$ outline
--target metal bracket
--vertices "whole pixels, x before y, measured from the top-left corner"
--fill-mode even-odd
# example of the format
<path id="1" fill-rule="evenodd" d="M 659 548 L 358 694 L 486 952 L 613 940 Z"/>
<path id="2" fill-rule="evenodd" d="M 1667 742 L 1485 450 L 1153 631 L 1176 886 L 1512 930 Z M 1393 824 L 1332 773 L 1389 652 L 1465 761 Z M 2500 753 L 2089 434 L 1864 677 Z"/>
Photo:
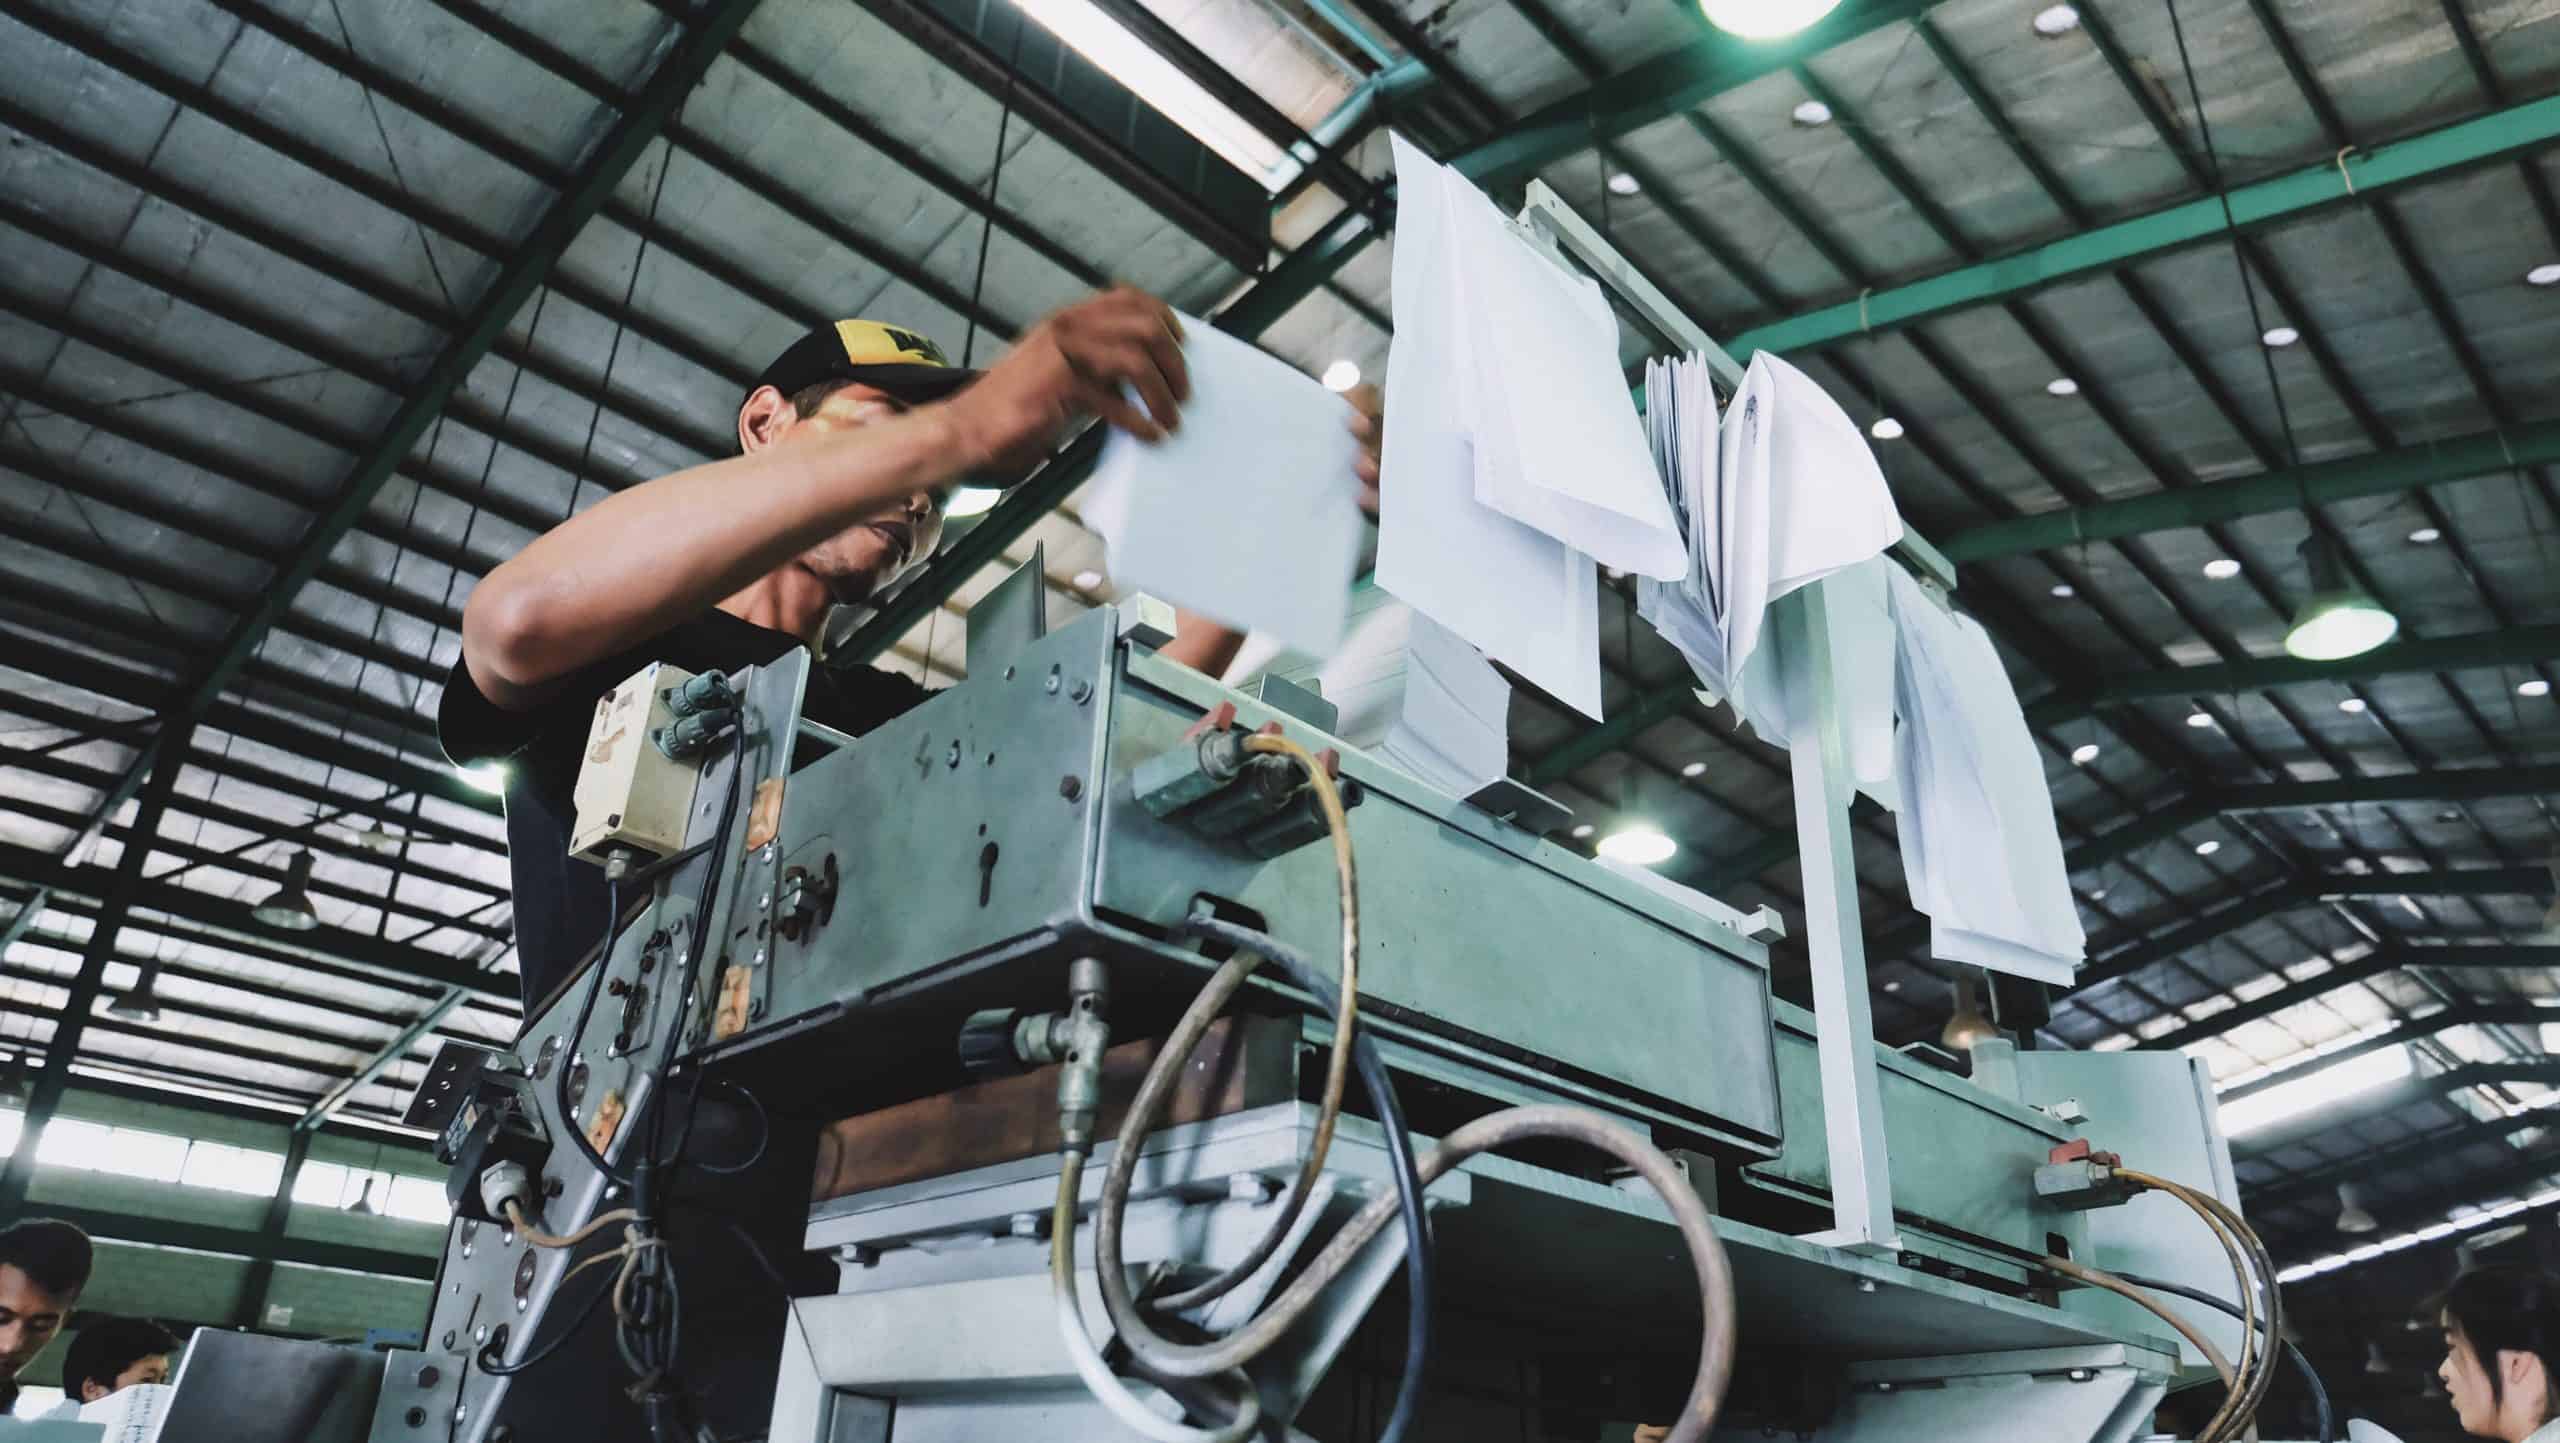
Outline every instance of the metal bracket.
<path id="1" fill-rule="evenodd" d="M 974 670 L 990 670 L 1004 666 L 1046 635 L 1047 614 L 1045 542 L 1034 545 L 1031 558 L 968 609 L 965 665 Z"/>

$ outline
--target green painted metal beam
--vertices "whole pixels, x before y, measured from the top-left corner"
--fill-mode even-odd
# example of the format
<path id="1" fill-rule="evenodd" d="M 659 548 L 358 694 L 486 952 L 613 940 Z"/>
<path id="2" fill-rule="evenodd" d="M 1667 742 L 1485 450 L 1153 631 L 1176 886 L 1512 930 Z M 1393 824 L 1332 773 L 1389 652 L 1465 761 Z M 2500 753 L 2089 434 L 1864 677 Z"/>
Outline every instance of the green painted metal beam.
<path id="1" fill-rule="evenodd" d="M 2530 896 L 2549 892 L 2554 884 L 2550 870 L 2539 865 L 2483 868 L 2442 868 L 2409 872 L 2377 872 L 2366 875 L 2325 875 L 2305 884 L 2306 895 L 2322 899 L 2409 896 Z"/>
<path id="2" fill-rule="evenodd" d="M 2164 491 L 2042 512 L 1955 532 L 1940 540 L 1941 551 L 1959 565 L 2177 529 L 2198 527 L 2445 484 L 2530 466 L 2560 463 L 2560 422 L 2547 422 L 2396 448 L 2173 491 Z"/>
<path id="3" fill-rule="evenodd" d="M 403 1278 L 427 1279 L 435 1275 L 436 1255 L 288 1237 L 267 1237 L 258 1230 L 201 1224 L 88 1207 L 39 1203 L 30 1211 L 71 1222 L 97 1238 L 190 1249 L 196 1251 Z"/>
<path id="4" fill-rule="evenodd" d="M 372 502 L 523 306 L 675 114 L 679 105 L 756 7 L 758 0 L 723 0 L 691 25 L 655 69 L 569 183 L 552 201 L 455 326 L 440 351 L 406 392 L 397 410 L 346 472 L 327 508 L 310 522 L 249 610 L 237 618 L 210 658 L 163 711 L 190 720 L 203 719 L 345 534 L 363 520 Z M 98 815 L 110 815 L 139 789 L 157 754 L 156 740 L 103 800 Z"/>
<path id="5" fill-rule="evenodd" d="M 2238 928 L 2291 909 L 2334 899 L 2385 896 L 2446 896 L 2541 895 L 2553 885 L 2547 870 L 2540 867 L 2498 867 L 2470 869 L 2443 869 L 2366 875 L 2314 874 L 2282 879 L 2220 906 L 2180 926 L 2090 959 L 2080 972 L 2073 990 L 2083 990 L 2123 977 L 2207 943 Z"/>
<path id="6" fill-rule="evenodd" d="M 1487 188 L 1520 181 L 1555 161 L 1590 150 L 1594 145 L 1690 109 L 1762 75 L 1800 63 L 1828 49 L 1883 26 L 1913 18 L 1930 9 L 1936 0 L 1848 0 L 1815 24 L 1783 40 L 1755 42 L 1714 34 L 1620 73 L 1582 93 L 1543 108 L 1499 135 L 1452 158 L 1451 165 Z"/>
<path id="7" fill-rule="evenodd" d="M 2240 662 L 2123 673 L 2105 678 L 2093 692 L 2051 694 L 2027 705 L 2024 712 L 2031 726 L 2048 726 L 2099 710 L 2148 699 L 2242 693 L 2304 683 L 2357 681 L 2408 673 L 2433 673 L 2544 662 L 2560 657 L 2560 623 L 2394 643 L 2343 661 L 2316 662 L 2280 655 Z"/>
<path id="8" fill-rule="evenodd" d="M 2461 944 L 2386 947 L 2320 974 L 2240 1003 L 2141 1044 L 2149 1050 L 2177 1050 L 2301 1004 L 2316 1000 L 2402 968 L 2461 970 L 2507 968 L 2560 968 L 2560 945 Z"/>
<path id="9" fill-rule="evenodd" d="M 2514 1116 L 2479 1121 L 2436 1132 L 2423 1133 L 2382 1148 L 2358 1151 L 2331 1164 L 2288 1175 L 2265 1186 L 2244 1189 L 2247 1211 L 2254 1215 L 2323 1198 L 2340 1182 L 2405 1173 L 2479 1144 L 2502 1141 L 2525 1129 L 2560 1125 L 2560 1113 L 2537 1109 Z"/>
<path id="10" fill-rule="evenodd" d="M 2139 819 L 2086 840 L 2066 852 L 2066 867 L 2074 873 L 2094 868 L 2217 816 L 2322 807 L 2402 802 L 2444 802 L 2560 793 L 2560 764 L 2511 768 L 2468 768 L 2378 776 L 2226 786 L 2148 811 Z"/>
<path id="11" fill-rule="evenodd" d="M 293 1125 L 298 1138 L 319 1130 L 353 1096 L 407 1056 L 410 1051 L 456 1009 L 471 998 L 469 991 L 458 987 L 448 989 L 441 997 L 368 1057 L 354 1073 L 337 1083 Z"/>
<path id="12" fill-rule="evenodd" d="M 2228 233 L 2220 199 L 2209 196 L 2078 233 L 2007 257 L 1959 267 L 1926 279 L 1869 293 L 1863 298 L 1753 328 L 1727 342 L 1728 351 L 1743 361 L 1758 350 L 1801 351 L 1843 338 L 1869 334 L 1966 307 L 2007 299 L 2219 238 Z M 2229 191 L 2232 218 L 2243 232 L 2470 168 L 2531 154 L 2560 140 L 2560 96 L 2507 108 L 2345 158 L 2345 164 L 2321 163 Z"/>

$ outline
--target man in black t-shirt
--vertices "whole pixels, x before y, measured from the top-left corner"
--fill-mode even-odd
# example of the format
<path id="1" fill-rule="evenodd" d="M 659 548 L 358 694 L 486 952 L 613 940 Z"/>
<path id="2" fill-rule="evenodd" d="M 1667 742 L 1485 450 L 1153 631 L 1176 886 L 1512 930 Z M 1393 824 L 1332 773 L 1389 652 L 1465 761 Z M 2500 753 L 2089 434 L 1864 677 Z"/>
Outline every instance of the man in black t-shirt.
<path id="1" fill-rule="evenodd" d="M 1150 442 L 1175 427 L 1188 390 L 1179 319 L 1162 301 L 1124 287 L 1048 316 L 984 373 L 953 369 L 929 339 L 892 325 L 850 320 L 805 335 L 764 370 L 736 413 L 740 456 L 687 469 L 616 494 L 553 528 L 479 582 L 464 610 L 462 652 L 445 687 L 439 722 L 444 750 L 460 766 L 503 766 L 519 968 L 527 1010 L 538 1007 L 606 928 L 607 893 L 598 868 L 567 856 L 576 779 L 596 697 L 653 660 L 697 671 L 765 663 L 819 639 L 832 606 L 868 602 L 936 549 L 947 491 L 964 481 L 1010 485 L 1036 464 L 1072 420 L 1088 414 Z M 808 718 L 857 736 L 927 699 L 914 680 L 868 667 L 813 669 L 804 710 Z M 1234 656 L 1240 637 L 1189 612 L 1164 656 L 1216 675 Z M 1355 400 L 1350 424 L 1363 439 L 1363 504 L 1374 511 L 1378 427 L 1372 391 Z"/>

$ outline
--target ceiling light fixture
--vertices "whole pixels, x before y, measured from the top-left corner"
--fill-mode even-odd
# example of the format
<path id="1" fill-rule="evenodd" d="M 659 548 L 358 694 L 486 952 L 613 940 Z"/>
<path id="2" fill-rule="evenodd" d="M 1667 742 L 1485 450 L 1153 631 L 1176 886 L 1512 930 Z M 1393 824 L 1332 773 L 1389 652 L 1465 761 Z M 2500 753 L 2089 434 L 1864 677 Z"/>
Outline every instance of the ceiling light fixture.
<path id="1" fill-rule="evenodd" d="M 1361 379 L 1361 370 L 1355 362 L 1346 358 L 1334 360 L 1322 373 L 1321 382 L 1328 390 L 1338 393 L 1346 392 L 1359 384 Z"/>
<path id="2" fill-rule="evenodd" d="M 511 774 L 510 769 L 502 762 L 487 762 L 475 765 L 458 766 L 454 769 L 463 781 L 477 789 L 495 795 L 503 795 L 507 789 Z"/>
<path id="3" fill-rule="evenodd" d="M 134 1022 L 157 1023 L 163 1014 L 156 998 L 157 961 L 142 968 L 135 983 L 110 1001 L 105 1009 L 110 1016 Z"/>
<path id="4" fill-rule="evenodd" d="M 1072 578 L 1072 584 L 1077 590 L 1090 591 L 1103 585 L 1106 579 L 1103 573 L 1096 570 L 1086 570 L 1076 573 Z"/>
<path id="5" fill-rule="evenodd" d="M 2082 744 L 2074 748 L 2070 754 L 2070 759 L 2074 765 L 2085 765 L 2097 758 L 2101 750 L 2098 744 L 2092 742 Z"/>
<path id="6" fill-rule="evenodd" d="M 2078 10 L 2070 4 L 2057 4 L 2040 11 L 2033 17 L 2031 24 L 2035 34 L 2046 39 L 2058 38 L 2080 27 L 2081 19 Z"/>
<path id="7" fill-rule="evenodd" d="M 2526 275 L 2527 282 L 2532 285 L 2542 287 L 2560 285 L 2560 263 L 2545 263 L 2531 268 Z"/>
<path id="8" fill-rule="evenodd" d="M 1748 39 L 1771 39 L 1789 35 L 1808 27 L 1835 9 L 1840 0 L 1700 0 L 1700 8 L 1710 22 L 1731 34 Z"/>
<path id="9" fill-rule="evenodd" d="M 1089 0 L 1015 0 L 1022 12 L 1183 130 L 1267 187 L 1290 160 L 1283 148 L 1186 75 L 1169 60 Z"/>
<path id="10" fill-rule="evenodd" d="M 2104 888 L 2093 889 L 2089 894 L 2090 901 L 2101 902 L 2105 900 L 2108 894 L 2108 890 Z"/>
<path id="11" fill-rule="evenodd" d="M 1610 174 L 1606 182 L 1607 189 L 1613 194 L 1621 196 L 1631 196 L 1639 193 L 1642 188 L 1640 183 L 1632 174 L 1622 171 L 1617 171 Z"/>
<path id="12" fill-rule="evenodd" d="M 1604 858 L 1636 865 L 1652 866 L 1668 860 L 1678 852 L 1677 843 L 1649 823 L 1635 822 L 1613 831 L 1598 841 L 1597 850 Z"/>
<path id="13" fill-rule="evenodd" d="M 2521 682 L 2516 689 L 2518 695 L 2530 698 L 2539 698 L 2549 695 L 2551 688 L 2550 682 L 2540 677 Z"/>
<path id="14" fill-rule="evenodd" d="M 2202 568 L 2204 575 L 2210 579 L 2219 580 L 2229 579 L 2238 575 L 2242 568 L 2237 560 L 2225 557 L 2209 560 Z"/>
<path id="15" fill-rule="evenodd" d="M 374 1201 L 375 1177 L 368 1175 L 363 1181 L 359 1197 L 343 1209 L 348 1213 L 356 1215 L 377 1215 L 380 1210 Z"/>
<path id="16" fill-rule="evenodd" d="M 2336 1217 L 2336 1227 L 2340 1232 L 2352 1234 L 2367 1234 L 2378 1230 L 2379 1222 L 2368 1209 L 2363 1206 L 2358 1189 L 2351 1183 L 2341 1183 L 2336 1190 L 2341 1209 Z"/>
<path id="17" fill-rule="evenodd" d="M 2301 338 L 2298 329 L 2288 326 L 2276 326 L 2263 333 L 2262 340 L 2265 345 L 2271 348 L 2283 348 L 2292 346 Z"/>
<path id="18" fill-rule="evenodd" d="M 1586 823 L 1574 826 L 1569 834 L 1576 839 L 1585 839 L 1591 836 L 1595 830 L 1593 825 Z"/>
<path id="19" fill-rule="evenodd" d="M 2186 724 L 2192 728 L 2203 729 L 2210 728 L 2215 725 L 2214 720 L 2209 714 L 2199 709 L 2190 712 L 2186 718 Z"/>
<path id="20" fill-rule="evenodd" d="M 2416 544 L 2432 544 L 2440 540 L 2442 534 L 2439 528 L 2432 526 L 2424 526 L 2416 529 L 2409 533 L 2407 540 Z"/>
<path id="21" fill-rule="evenodd" d="M 2350 715 L 2363 714 L 2368 708 L 2368 704 L 2362 697 L 2350 696 L 2341 700 L 2338 704 L 2340 710 Z"/>
<path id="22" fill-rule="evenodd" d="M 1681 770 L 1681 777 L 1686 778 L 1695 778 L 1703 774 L 1707 768 L 1703 761 L 1693 761 L 1684 765 Z"/>
<path id="23" fill-rule="evenodd" d="M 1876 420 L 1870 427 L 1870 434 L 1876 439 L 1889 441 L 1901 438 L 1905 433 L 1905 428 L 1895 417 L 1885 416 Z"/>
<path id="24" fill-rule="evenodd" d="M 2328 535 L 2315 533 L 2304 541 L 2299 550 L 2308 576 L 2310 592 L 2299 608 L 2284 641 L 2285 651 L 2299 659 L 2319 661 L 2339 660 L 2363 654 L 2389 641 L 2398 632 L 2398 618 L 2348 577 L 2342 552 Z"/>
<path id="25" fill-rule="evenodd" d="M 961 518 L 979 515 L 991 510 L 1005 493 L 997 488 L 964 485 L 956 488 L 945 503 L 944 512 L 947 518 Z"/>
<path id="26" fill-rule="evenodd" d="M 1952 1051 L 1969 1052 L 1980 1043 L 1998 1038 L 2000 1033 L 1996 1025 L 1982 1010 L 1977 999 L 1974 979 L 1969 971 L 1959 973 L 1954 984 L 1954 1008 L 1941 1033 L 1941 1042 Z"/>
<path id="27" fill-rule="evenodd" d="M 1809 99 L 1796 105 L 1791 112 L 1791 119 L 1799 126 L 1809 128 L 1819 127 L 1827 124 L 1834 118 L 1830 107 L 1822 101 Z"/>
<path id="28" fill-rule="evenodd" d="M 269 897 L 252 910 L 252 918 L 269 926 L 295 931 L 307 931 L 319 927 L 320 920 L 308 891 L 313 865 L 312 855 L 306 850 L 298 850 L 288 859 L 288 879 Z"/>
<path id="29" fill-rule="evenodd" d="M 2220 851 L 2221 843 L 2217 840 L 2209 839 L 2197 844 L 2194 850 L 2198 856 L 2210 856 Z"/>
<path id="30" fill-rule="evenodd" d="M 2076 380 L 2067 376 L 2051 379 L 2046 385 L 2047 394 L 2057 397 L 2069 397 L 2078 394 L 2080 388 Z"/>
<path id="31" fill-rule="evenodd" d="M 2074 587 L 2068 583 L 2056 583 L 2050 589 L 2050 595 L 2058 599 L 2067 599 L 2073 597 L 2076 593 Z"/>

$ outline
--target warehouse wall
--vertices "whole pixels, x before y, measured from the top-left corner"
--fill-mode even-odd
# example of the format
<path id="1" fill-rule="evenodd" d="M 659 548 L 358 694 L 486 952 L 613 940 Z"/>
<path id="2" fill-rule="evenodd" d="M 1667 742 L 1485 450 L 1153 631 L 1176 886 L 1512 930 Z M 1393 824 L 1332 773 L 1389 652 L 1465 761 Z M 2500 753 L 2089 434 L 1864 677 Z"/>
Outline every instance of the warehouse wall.
<path id="1" fill-rule="evenodd" d="M 308 1245 L 331 1245 L 410 1260 L 418 1273 L 430 1272 L 441 1249 L 445 1229 L 435 1222 L 347 1212 L 337 1199 L 293 1203 L 281 1242 L 262 1236 L 272 1195 L 120 1175 L 116 1169 L 155 1168 L 169 1148 L 153 1138 L 138 1138 L 105 1160 L 107 1171 L 40 1162 L 32 1177 L 25 1213 L 68 1215 L 88 1226 L 98 1243 L 98 1263 L 81 1310 L 155 1317 L 184 1335 L 197 1325 L 232 1326 L 241 1315 L 257 1270 L 253 1258 Z M 260 1331 L 308 1337 L 359 1339 L 373 1329 L 415 1330 L 424 1324 L 431 1288 L 424 1279 L 279 1259 L 265 1285 Z M 271 1155 L 273 1161 L 212 1152 L 202 1160 L 237 1167 L 280 1166 L 291 1136 L 291 1118 L 268 1119 L 74 1088 L 65 1095 L 58 1118 Z M 331 1169 L 389 1173 L 405 1204 L 417 1210 L 429 1189 L 440 1198 L 443 1176 L 421 1145 L 392 1134 L 330 1132 L 311 1140 L 303 1185 L 333 1186 L 344 1179 Z M 57 1342 L 21 1376 L 25 1384 L 56 1384 L 63 1343 Z M 387 1201 L 378 1183 L 375 1202 Z"/>

